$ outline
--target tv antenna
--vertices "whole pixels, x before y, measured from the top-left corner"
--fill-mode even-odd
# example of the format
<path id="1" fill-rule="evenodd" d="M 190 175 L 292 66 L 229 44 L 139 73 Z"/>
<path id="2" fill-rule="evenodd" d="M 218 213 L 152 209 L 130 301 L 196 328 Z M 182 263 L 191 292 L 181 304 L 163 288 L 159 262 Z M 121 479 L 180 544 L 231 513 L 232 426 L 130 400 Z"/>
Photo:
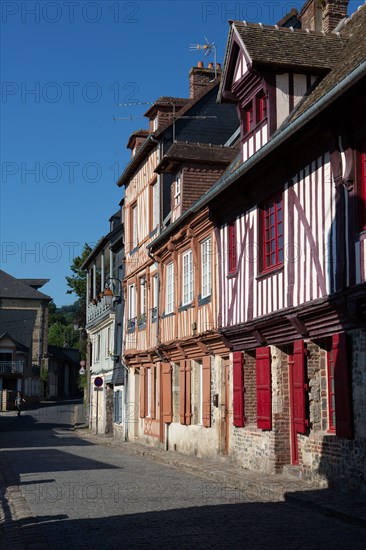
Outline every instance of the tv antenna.
<path id="1" fill-rule="evenodd" d="M 189 47 L 190 51 L 194 52 L 195 51 L 199 51 L 203 50 L 204 51 L 204 55 L 207 56 L 212 53 L 213 53 L 214 58 L 215 78 L 216 80 L 217 76 L 217 72 L 216 53 L 216 47 L 215 42 L 210 42 L 205 35 L 205 44 L 191 44 Z"/>

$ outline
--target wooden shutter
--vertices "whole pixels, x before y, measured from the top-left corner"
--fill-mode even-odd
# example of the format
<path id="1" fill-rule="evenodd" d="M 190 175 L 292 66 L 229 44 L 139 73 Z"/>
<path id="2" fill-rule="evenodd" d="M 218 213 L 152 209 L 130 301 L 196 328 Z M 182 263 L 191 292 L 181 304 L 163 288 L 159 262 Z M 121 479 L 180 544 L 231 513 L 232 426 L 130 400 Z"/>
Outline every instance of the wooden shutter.
<path id="1" fill-rule="evenodd" d="M 179 374 L 180 380 L 179 392 L 180 398 L 180 422 L 181 424 L 185 424 L 185 361 L 183 360 L 184 361 L 180 361 L 180 370 Z"/>
<path id="2" fill-rule="evenodd" d="M 190 360 L 186 360 L 185 363 L 185 422 L 186 426 L 191 424 L 191 364 Z"/>
<path id="3" fill-rule="evenodd" d="M 152 364 L 151 367 L 151 418 L 154 419 L 156 418 L 156 368 L 155 364 Z"/>
<path id="4" fill-rule="evenodd" d="M 308 423 L 306 408 L 306 394 L 308 387 L 306 383 L 306 346 L 302 340 L 294 342 L 293 382 L 293 415 L 294 427 L 297 433 L 305 434 L 307 429 Z"/>
<path id="5" fill-rule="evenodd" d="M 162 416 L 163 422 L 172 422 L 172 371 L 171 364 L 164 362 L 162 365 Z"/>
<path id="6" fill-rule="evenodd" d="M 140 370 L 140 418 L 144 418 L 146 414 L 145 409 L 145 369 L 141 367 Z"/>
<path id="7" fill-rule="evenodd" d="M 272 430 L 272 402 L 271 379 L 271 364 L 270 347 L 261 347 L 256 349 L 256 375 L 257 397 L 257 428 L 264 430 Z"/>
<path id="8" fill-rule="evenodd" d="M 204 356 L 202 363 L 202 396 L 203 426 L 206 427 L 211 427 L 211 360 L 210 356 Z"/>
<path id="9" fill-rule="evenodd" d="M 332 345 L 334 365 L 335 406 L 336 410 L 336 436 L 347 438 L 352 438 L 352 416 L 351 393 L 351 383 L 348 366 L 347 356 L 346 333 L 333 334 L 332 341 Z"/>
<path id="10" fill-rule="evenodd" d="M 239 427 L 244 427 L 245 424 L 244 419 L 244 379 L 243 358 L 243 354 L 240 352 L 234 352 L 233 355 L 233 422 L 234 426 Z M 228 403 L 225 407 L 228 408 Z"/>

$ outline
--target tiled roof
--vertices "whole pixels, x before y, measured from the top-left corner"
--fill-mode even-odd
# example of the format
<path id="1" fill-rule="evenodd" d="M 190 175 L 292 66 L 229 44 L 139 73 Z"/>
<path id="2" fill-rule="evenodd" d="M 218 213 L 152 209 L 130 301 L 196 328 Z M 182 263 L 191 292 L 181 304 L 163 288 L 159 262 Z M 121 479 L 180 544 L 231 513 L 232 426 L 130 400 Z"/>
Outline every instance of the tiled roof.
<path id="1" fill-rule="evenodd" d="M 172 144 L 172 145 L 164 156 L 161 162 L 157 167 L 155 171 L 159 173 L 160 169 L 171 161 L 171 162 L 184 161 L 192 161 L 202 163 L 209 162 L 212 164 L 229 164 L 233 159 L 237 153 L 236 149 L 216 145 L 187 142 L 178 142 L 178 141 Z"/>
<path id="2" fill-rule="evenodd" d="M 332 33 L 324 34 L 320 32 L 310 32 L 303 30 L 257 24 L 250 24 L 239 21 L 233 21 L 232 26 L 242 41 L 253 65 L 270 65 L 274 67 L 292 67 L 322 69 L 329 69 L 335 65 L 347 43 L 346 39 Z"/>
<path id="3" fill-rule="evenodd" d="M 18 279 L 18 280 L 32 287 L 37 290 L 41 287 L 43 286 L 51 280 L 49 279 L 22 279 L 24 278 Z"/>
<path id="4" fill-rule="evenodd" d="M 2 309 L 0 319 L 0 333 L 2 334 L 6 332 L 14 341 L 23 345 L 30 349 L 32 348 L 32 343 L 33 333 L 37 312 L 35 309 Z"/>
<path id="5" fill-rule="evenodd" d="M 340 54 L 336 64 L 310 95 L 304 98 L 298 105 L 296 109 L 285 122 L 284 125 L 288 125 L 321 99 L 328 92 L 344 79 L 366 59 L 366 3 L 348 19 L 341 32 L 342 36 L 346 38 L 347 42 L 345 47 Z"/>
<path id="6" fill-rule="evenodd" d="M 21 279 L 17 279 L 4 271 L 0 269 L 0 298 L 9 298 L 43 300 L 51 300 L 51 298 L 45 294 L 40 292 L 39 291 L 24 283 Z"/>

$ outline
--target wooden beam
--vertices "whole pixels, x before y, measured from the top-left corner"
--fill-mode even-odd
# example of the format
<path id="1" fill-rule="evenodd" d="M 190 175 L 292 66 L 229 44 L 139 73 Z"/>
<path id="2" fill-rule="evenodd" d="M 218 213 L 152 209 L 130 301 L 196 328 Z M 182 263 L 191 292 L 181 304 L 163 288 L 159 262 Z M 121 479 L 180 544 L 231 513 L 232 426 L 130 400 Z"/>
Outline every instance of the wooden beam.
<path id="1" fill-rule="evenodd" d="M 209 354 L 210 352 L 209 348 L 208 347 L 203 341 L 199 340 L 197 340 L 196 343 L 197 345 L 204 354 Z"/>
<path id="2" fill-rule="evenodd" d="M 262 334 L 258 329 L 256 329 L 252 331 L 252 333 L 258 344 L 262 345 L 266 345 L 267 343 L 266 339 L 265 338 Z"/>
<path id="3" fill-rule="evenodd" d="M 293 314 L 291 315 L 287 315 L 286 317 L 295 329 L 300 335 L 304 337 L 308 335 L 308 331 L 306 327 L 305 323 L 298 318 L 297 314 Z"/>

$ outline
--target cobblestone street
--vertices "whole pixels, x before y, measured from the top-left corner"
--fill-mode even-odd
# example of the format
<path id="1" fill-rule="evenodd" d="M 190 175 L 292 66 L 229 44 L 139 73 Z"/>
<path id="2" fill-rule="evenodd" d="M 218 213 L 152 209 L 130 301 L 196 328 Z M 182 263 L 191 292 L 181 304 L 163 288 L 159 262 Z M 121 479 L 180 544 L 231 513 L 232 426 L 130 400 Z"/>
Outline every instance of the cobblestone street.
<path id="1" fill-rule="evenodd" d="M 3 413 L 0 418 L 0 440 L 3 471 L 1 549 L 43 549 L 86 548 L 90 549 L 139 548 L 327 548 L 337 549 L 364 548 L 366 537 L 365 529 L 287 502 L 269 501 L 261 496 L 254 498 L 243 490 L 236 490 L 215 480 L 214 470 L 210 481 L 199 474 L 180 470 L 128 451 L 128 443 L 115 447 L 95 440 L 71 429 L 74 422 L 74 403 L 62 403 L 27 411 L 19 418 L 12 413 Z"/>

